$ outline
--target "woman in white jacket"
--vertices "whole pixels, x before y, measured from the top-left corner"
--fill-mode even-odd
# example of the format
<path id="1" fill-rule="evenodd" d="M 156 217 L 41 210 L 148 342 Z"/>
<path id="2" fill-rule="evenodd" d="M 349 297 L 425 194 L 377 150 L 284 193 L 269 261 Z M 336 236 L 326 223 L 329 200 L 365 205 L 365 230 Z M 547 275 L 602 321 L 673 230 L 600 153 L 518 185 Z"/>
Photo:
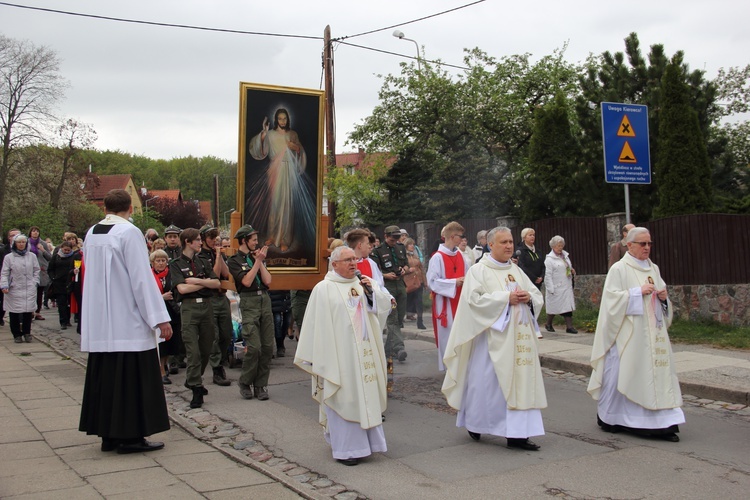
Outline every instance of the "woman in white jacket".
<path id="1" fill-rule="evenodd" d="M 28 238 L 22 234 L 18 234 L 11 243 L 11 252 L 5 256 L 0 277 L 0 289 L 4 295 L 4 308 L 9 312 L 10 320 L 10 328 L 16 343 L 31 342 L 32 337 L 30 333 L 32 316 L 36 308 L 37 290 L 40 277 L 40 268 L 36 255 L 28 251 Z"/>
<path id="2" fill-rule="evenodd" d="M 560 315 L 565 318 L 566 326 L 566 332 L 574 334 L 579 332 L 573 327 L 572 318 L 572 313 L 575 309 L 573 289 L 573 280 L 575 273 L 570 260 L 568 252 L 564 251 L 565 241 L 561 236 L 556 235 L 549 242 L 551 250 L 544 261 L 546 270 L 544 282 L 545 286 L 545 299 L 547 318 L 545 327 L 548 332 L 555 332 L 552 322 L 555 315 Z"/>

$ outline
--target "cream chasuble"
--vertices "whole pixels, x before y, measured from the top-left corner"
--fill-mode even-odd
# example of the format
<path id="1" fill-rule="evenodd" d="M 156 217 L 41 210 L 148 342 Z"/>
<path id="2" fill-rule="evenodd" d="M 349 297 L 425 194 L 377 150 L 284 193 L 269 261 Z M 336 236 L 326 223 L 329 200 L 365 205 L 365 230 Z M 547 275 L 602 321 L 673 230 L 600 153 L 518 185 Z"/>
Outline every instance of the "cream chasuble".
<path id="1" fill-rule="evenodd" d="M 381 333 L 391 310 L 390 295 L 382 288 L 373 282 L 374 307 L 369 307 L 362 287 L 357 278 L 346 279 L 331 271 L 313 290 L 309 300 L 294 362 L 299 367 L 312 375 L 312 396 L 320 405 L 319 422 L 324 426 L 328 425 L 325 407 L 332 409 L 345 421 L 359 423 L 362 429 L 369 429 L 381 425 L 383 412 L 387 404 L 386 379 L 386 364 Z"/>
<path id="2" fill-rule="evenodd" d="M 457 312 L 446 348 L 444 360 L 446 371 L 442 391 L 451 407 L 460 410 L 465 388 L 468 366 L 473 342 L 480 333 L 486 332 L 488 349 L 500 387 L 505 397 L 508 409 L 515 410 L 542 409 L 547 405 L 537 347 L 536 318 L 543 305 L 542 294 L 519 267 L 511 263 L 504 264 L 494 261 L 488 253 L 477 264 L 469 268 L 464 284 Z M 527 304 L 509 305 L 510 292 L 517 287 L 530 293 L 531 301 Z M 533 316 L 529 305 L 533 304 Z"/>
<path id="3" fill-rule="evenodd" d="M 646 267 L 642 267 L 629 253 L 623 259 L 613 265 L 607 275 L 604 287 L 591 358 L 593 370 L 587 390 L 595 400 L 600 399 L 605 357 L 612 346 L 616 345 L 619 356 L 619 372 L 617 390 L 631 401 L 649 410 L 677 408 L 682 405 L 682 397 L 674 365 L 671 346 L 667 330 L 671 324 L 673 311 L 672 304 L 668 301 L 665 307 L 654 293 L 650 295 L 640 295 L 640 286 L 652 282 L 657 290 L 665 289 L 666 285 L 660 275 L 659 268 L 649 260 L 644 262 Z"/>

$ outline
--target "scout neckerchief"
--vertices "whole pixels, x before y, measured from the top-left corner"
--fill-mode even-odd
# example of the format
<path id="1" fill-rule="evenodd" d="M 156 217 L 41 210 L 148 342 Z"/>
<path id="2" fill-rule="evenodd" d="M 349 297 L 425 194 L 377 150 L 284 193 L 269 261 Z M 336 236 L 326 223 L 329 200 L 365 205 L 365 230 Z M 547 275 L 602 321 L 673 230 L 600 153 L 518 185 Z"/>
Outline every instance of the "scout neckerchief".
<path id="1" fill-rule="evenodd" d="M 250 253 L 246 254 L 245 259 L 247 263 L 250 266 L 251 270 L 254 265 L 254 261 L 250 258 Z M 260 271 L 259 269 L 255 276 L 255 283 L 257 284 L 258 288 L 258 289 L 262 289 L 261 286 L 261 281 L 259 278 Z"/>

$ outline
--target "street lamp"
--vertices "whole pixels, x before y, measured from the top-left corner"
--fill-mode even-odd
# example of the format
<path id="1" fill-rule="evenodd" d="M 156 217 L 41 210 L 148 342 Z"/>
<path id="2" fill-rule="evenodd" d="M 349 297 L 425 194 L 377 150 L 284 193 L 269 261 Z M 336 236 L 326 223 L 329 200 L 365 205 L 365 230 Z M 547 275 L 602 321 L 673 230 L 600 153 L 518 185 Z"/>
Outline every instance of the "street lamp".
<path id="1" fill-rule="evenodd" d="M 417 54 L 418 69 L 421 71 L 420 53 L 418 44 L 415 40 L 408 38 L 406 38 L 404 33 L 403 32 L 399 30 L 395 30 L 392 35 L 397 38 L 402 40 L 406 40 L 410 41 L 414 43 L 416 48 Z"/>
<path id="2" fill-rule="evenodd" d="M 235 208 L 233 208 L 228 210 L 223 213 L 224 226 L 226 227 L 227 226 L 226 215 L 228 213 L 235 211 Z"/>
<path id="3" fill-rule="evenodd" d="M 148 203 L 156 199 L 160 198 L 160 195 L 157 195 L 144 201 L 145 209 L 148 210 Z"/>

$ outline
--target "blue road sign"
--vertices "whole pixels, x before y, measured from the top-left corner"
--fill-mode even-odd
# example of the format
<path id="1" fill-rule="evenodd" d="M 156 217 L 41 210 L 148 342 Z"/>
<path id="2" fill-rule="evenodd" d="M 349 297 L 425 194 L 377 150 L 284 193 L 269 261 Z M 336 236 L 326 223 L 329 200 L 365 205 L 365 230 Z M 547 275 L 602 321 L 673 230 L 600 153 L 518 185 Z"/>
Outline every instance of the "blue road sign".
<path id="1" fill-rule="evenodd" d="M 605 179 L 607 183 L 634 184 L 651 184 L 651 176 L 649 140 L 648 119 L 648 108 L 644 105 L 602 102 L 601 107 L 604 157 L 605 169 Z"/>

